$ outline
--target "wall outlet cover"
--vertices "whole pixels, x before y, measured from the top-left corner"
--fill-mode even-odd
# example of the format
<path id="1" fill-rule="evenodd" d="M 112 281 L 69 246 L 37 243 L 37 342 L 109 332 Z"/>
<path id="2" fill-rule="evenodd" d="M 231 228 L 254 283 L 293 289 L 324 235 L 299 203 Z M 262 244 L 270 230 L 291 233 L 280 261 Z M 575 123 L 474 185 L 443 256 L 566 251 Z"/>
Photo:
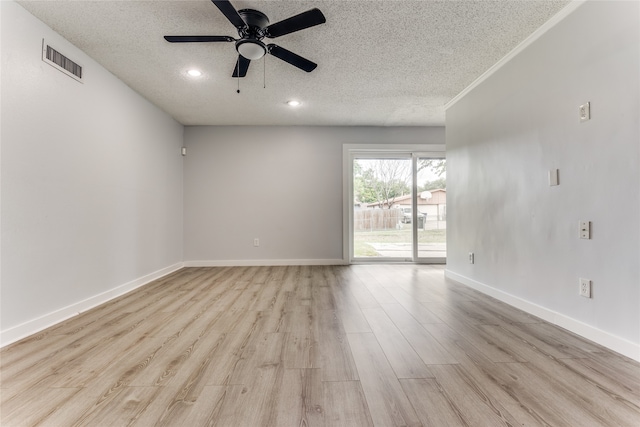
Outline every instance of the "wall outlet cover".
<path id="1" fill-rule="evenodd" d="M 587 279 L 580 278 L 580 288 L 579 292 L 580 296 L 587 298 L 591 298 L 591 280 Z"/>
<path id="2" fill-rule="evenodd" d="M 586 221 L 582 220 L 579 223 L 580 238 L 583 239 L 590 239 L 591 237 L 591 225 L 590 221 Z"/>
<path id="3" fill-rule="evenodd" d="M 584 104 L 579 106 L 580 120 L 582 122 L 584 122 L 590 120 L 590 102 L 588 102 Z"/>

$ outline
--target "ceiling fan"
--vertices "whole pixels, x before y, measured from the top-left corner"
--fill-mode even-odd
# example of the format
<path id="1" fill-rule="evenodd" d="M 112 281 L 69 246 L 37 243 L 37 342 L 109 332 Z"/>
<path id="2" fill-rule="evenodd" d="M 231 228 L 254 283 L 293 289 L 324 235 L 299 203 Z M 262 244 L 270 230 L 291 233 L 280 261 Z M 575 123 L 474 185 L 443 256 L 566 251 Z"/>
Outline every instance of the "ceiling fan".
<path id="1" fill-rule="evenodd" d="M 270 25 L 268 17 L 262 12 L 252 9 L 242 9 L 237 11 L 228 0 L 211 0 L 214 4 L 236 28 L 239 36 L 237 39 L 230 36 L 163 36 L 167 41 L 173 43 L 206 42 L 235 42 L 236 49 L 239 54 L 237 62 L 231 77 L 245 77 L 251 61 L 259 59 L 268 53 L 306 72 L 311 72 L 316 68 L 317 64 L 275 44 L 264 44 L 261 39 L 268 38 L 275 38 L 304 29 L 325 23 L 326 19 L 320 10 L 316 8 L 307 11 Z"/>

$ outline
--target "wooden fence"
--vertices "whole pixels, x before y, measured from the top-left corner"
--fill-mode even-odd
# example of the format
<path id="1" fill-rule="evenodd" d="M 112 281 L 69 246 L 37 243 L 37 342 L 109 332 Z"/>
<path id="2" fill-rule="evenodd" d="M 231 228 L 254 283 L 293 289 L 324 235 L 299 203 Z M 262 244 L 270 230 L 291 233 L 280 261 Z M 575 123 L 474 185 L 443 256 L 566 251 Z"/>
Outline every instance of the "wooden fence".
<path id="1" fill-rule="evenodd" d="M 354 210 L 354 231 L 375 230 L 381 230 L 396 229 L 401 222 L 403 215 L 401 210 L 397 209 L 365 209 L 361 210 Z"/>

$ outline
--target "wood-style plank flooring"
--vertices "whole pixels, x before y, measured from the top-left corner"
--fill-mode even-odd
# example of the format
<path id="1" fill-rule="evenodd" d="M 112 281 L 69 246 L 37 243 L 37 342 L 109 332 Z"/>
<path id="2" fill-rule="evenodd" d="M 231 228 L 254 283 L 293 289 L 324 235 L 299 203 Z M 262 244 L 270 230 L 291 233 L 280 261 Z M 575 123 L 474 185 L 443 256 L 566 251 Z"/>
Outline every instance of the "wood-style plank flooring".
<path id="1" fill-rule="evenodd" d="M 474 426 L 617 426 L 640 426 L 640 364 L 445 278 L 442 266 L 394 265 L 356 265 L 352 266 L 186 268 L 3 349 L 0 353 L 1 426 L 260 426 Z"/>

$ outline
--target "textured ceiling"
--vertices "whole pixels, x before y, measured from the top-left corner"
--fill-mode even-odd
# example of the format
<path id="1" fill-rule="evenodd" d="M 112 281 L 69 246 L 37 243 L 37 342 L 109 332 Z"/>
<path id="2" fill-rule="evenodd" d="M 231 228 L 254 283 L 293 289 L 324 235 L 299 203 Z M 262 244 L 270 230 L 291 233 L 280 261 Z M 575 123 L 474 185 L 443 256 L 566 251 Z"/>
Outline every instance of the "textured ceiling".
<path id="1" fill-rule="evenodd" d="M 94 59 L 143 96 L 185 125 L 356 125 L 403 126 L 444 124 L 444 105 L 566 5 L 569 0 L 450 1 L 300 0 L 296 1 L 230 0 L 236 9 L 253 8 L 265 13 L 273 23 L 315 7 L 323 12 L 327 20 L 325 24 L 283 36 L 271 41 L 319 64 L 315 71 L 306 73 L 272 56 L 252 62 L 246 77 L 240 80 L 241 94 L 236 93 L 238 80 L 231 77 L 237 56 L 233 43 L 206 43 L 170 44 L 163 39 L 164 35 L 237 35 L 236 30 L 209 0 L 103 1 L 18 1 L 21 5 Z M 196 80 L 184 74 L 190 68 L 199 68 L 204 74 Z M 292 98 L 302 101 L 303 106 L 293 109 L 284 103 Z"/>

